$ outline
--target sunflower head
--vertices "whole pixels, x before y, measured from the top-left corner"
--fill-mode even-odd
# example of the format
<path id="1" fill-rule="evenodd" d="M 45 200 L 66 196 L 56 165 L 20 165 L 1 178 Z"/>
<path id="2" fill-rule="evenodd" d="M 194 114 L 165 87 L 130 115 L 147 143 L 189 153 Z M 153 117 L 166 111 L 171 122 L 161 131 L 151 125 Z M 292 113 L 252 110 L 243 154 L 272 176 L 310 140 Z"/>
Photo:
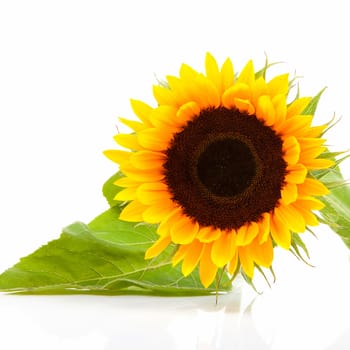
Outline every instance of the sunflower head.
<path id="1" fill-rule="evenodd" d="M 146 251 L 146 258 L 157 256 L 172 242 L 178 247 L 173 257 L 173 265 L 182 262 L 182 272 L 187 277 L 199 263 L 200 278 L 205 288 L 212 283 L 219 268 L 224 268 L 231 274 L 241 271 L 248 279 L 252 279 L 255 267 L 272 267 L 274 245 L 288 250 L 308 226 L 318 225 L 318 219 L 312 211 L 322 209 L 323 203 L 315 197 L 329 193 L 326 186 L 312 176 L 312 170 L 332 167 L 332 161 L 320 157 L 325 150 L 322 134 L 326 126 L 312 126 L 313 116 L 305 113 L 312 99 L 308 97 L 299 97 L 287 103 L 291 83 L 287 74 L 277 76 L 268 82 L 265 78 L 266 67 L 256 73 L 252 61 L 248 62 L 239 74 L 235 74 L 231 60 L 227 59 L 220 69 L 212 55 L 207 54 L 205 62 L 205 74 L 200 73 L 183 63 L 178 77 L 168 75 L 166 86 L 154 86 L 153 91 L 157 104 L 155 108 L 137 100 L 131 100 L 132 109 L 140 121 L 134 121 L 121 118 L 122 122 L 132 129 L 133 133 L 115 135 L 115 141 L 125 149 L 105 151 L 106 156 L 120 165 L 120 171 L 125 175 L 114 184 L 123 188 L 114 199 L 128 202 L 120 216 L 121 220 L 158 224 L 159 239 Z"/>

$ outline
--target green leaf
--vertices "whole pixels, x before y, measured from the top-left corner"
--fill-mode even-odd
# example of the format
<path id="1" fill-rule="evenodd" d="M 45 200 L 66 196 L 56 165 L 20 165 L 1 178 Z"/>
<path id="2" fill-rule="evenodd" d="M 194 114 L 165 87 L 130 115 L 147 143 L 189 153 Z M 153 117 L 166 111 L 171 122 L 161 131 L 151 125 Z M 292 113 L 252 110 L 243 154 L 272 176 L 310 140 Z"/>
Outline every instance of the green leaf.
<path id="1" fill-rule="evenodd" d="M 157 239 L 154 226 L 124 222 L 119 220 L 120 208 L 115 206 L 98 217 L 88 225 L 77 222 L 65 228 L 59 239 L 50 242 L 30 255 L 22 259 L 17 264 L 0 275 L 0 291 L 33 294 L 104 294 L 108 295 L 129 294 L 177 295 L 204 295 L 216 292 L 215 284 L 206 289 L 201 285 L 197 269 L 187 279 L 182 275 L 180 267 L 172 267 L 171 258 L 176 246 L 169 246 L 159 257 L 149 260 L 144 259 L 145 250 Z M 220 291 L 228 291 L 232 288 L 225 273 L 221 286 Z"/>
<path id="2" fill-rule="evenodd" d="M 117 173 L 110 177 L 105 183 L 102 190 L 104 196 L 111 207 L 118 205 L 120 205 L 120 202 L 115 200 L 114 199 L 117 193 L 122 190 L 122 188 L 115 185 L 113 183 L 124 176 L 121 172 L 117 172 Z"/>
<path id="3" fill-rule="evenodd" d="M 344 179 L 341 173 L 339 166 L 334 166 L 336 167 L 324 171 L 314 172 L 316 178 L 322 179 L 322 182 L 332 184 L 332 188 L 331 193 L 321 198 L 325 205 L 325 207 L 321 210 L 321 214 L 326 224 L 341 237 L 349 249 L 350 247 L 350 186 Z M 338 182 L 339 186 L 335 186 Z"/>

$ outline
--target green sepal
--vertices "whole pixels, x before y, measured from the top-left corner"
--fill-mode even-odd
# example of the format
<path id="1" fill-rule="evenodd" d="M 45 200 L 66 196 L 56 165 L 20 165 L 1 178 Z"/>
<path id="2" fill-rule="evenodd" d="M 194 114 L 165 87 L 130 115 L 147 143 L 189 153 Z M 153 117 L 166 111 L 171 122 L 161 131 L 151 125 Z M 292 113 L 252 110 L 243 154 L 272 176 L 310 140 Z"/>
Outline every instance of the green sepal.
<path id="1" fill-rule="evenodd" d="M 318 104 L 322 95 L 326 88 L 325 86 L 316 96 L 313 97 L 309 103 L 302 112 L 301 114 L 304 115 L 314 115 L 316 111 Z"/>
<path id="2" fill-rule="evenodd" d="M 307 248 L 305 244 L 301 238 L 299 234 L 292 232 L 291 235 L 291 245 L 289 249 L 290 252 L 299 259 L 301 260 L 308 265 L 313 267 L 303 256 L 301 252 L 301 249 L 309 260 L 310 256 Z"/>
<path id="3" fill-rule="evenodd" d="M 260 70 L 255 73 L 255 79 L 257 79 L 261 77 L 264 79 L 266 79 L 266 73 L 269 68 L 277 64 L 283 63 L 281 62 L 275 62 L 269 63 L 267 55 L 265 53 L 265 62 L 264 67 L 260 69 Z"/>
<path id="4" fill-rule="evenodd" d="M 243 278 L 248 285 L 258 294 L 262 294 L 262 292 L 259 292 L 256 287 L 254 283 L 253 284 L 253 279 L 246 274 L 242 268 L 240 272 Z"/>

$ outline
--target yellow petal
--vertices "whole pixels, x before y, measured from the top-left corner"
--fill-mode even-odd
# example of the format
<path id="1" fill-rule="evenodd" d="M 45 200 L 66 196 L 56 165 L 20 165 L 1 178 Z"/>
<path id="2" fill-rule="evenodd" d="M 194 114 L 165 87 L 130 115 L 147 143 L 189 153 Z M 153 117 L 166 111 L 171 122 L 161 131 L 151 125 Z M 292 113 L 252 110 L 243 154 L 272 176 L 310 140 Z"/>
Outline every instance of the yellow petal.
<path id="1" fill-rule="evenodd" d="M 143 220 L 149 223 L 158 223 L 160 222 L 173 212 L 175 208 L 175 203 L 171 200 L 162 200 L 161 204 L 158 202 L 148 207 L 142 214 Z"/>
<path id="2" fill-rule="evenodd" d="M 309 210 L 320 210 L 324 208 L 325 204 L 321 201 L 313 197 L 305 197 L 298 199 L 298 201 L 292 205 L 297 204 L 298 206 L 302 206 L 304 209 Z"/>
<path id="3" fill-rule="evenodd" d="M 283 223 L 277 216 L 273 215 L 271 215 L 270 219 L 270 223 L 271 235 L 275 243 L 279 246 L 283 248 L 288 250 L 290 248 L 291 242 L 291 234 L 289 229 L 286 224 Z"/>
<path id="4" fill-rule="evenodd" d="M 269 82 L 267 83 L 267 87 L 268 93 L 271 97 L 271 98 L 275 96 L 280 94 L 287 95 L 289 88 L 289 78 L 288 74 L 284 74 L 275 77 Z"/>
<path id="5" fill-rule="evenodd" d="M 321 138 L 315 138 L 303 137 L 299 137 L 298 140 L 299 143 L 302 151 L 306 151 L 310 149 L 317 148 L 319 148 L 324 144 L 326 140 Z"/>
<path id="6" fill-rule="evenodd" d="M 273 247 L 272 242 L 270 237 L 268 237 L 268 238 L 264 243 L 260 244 L 259 245 L 258 240 L 254 240 L 252 244 L 249 246 L 249 250 L 253 260 L 255 261 L 257 265 L 262 266 L 267 268 L 271 267 L 271 266 L 273 259 L 274 254 L 273 253 Z"/>
<path id="7" fill-rule="evenodd" d="M 297 137 L 307 137 L 305 133 L 309 131 L 313 117 L 309 115 L 302 115 L 300 116 L 294 116 L 288 119 L 282 124 L 281 125 L 276 127 L 276 131 L 285 135 L 289 135 Z"/>
<path id="8" fill-rule="evenodd" d="M 214 84 L 221 93 L 221 77 L 218 65 L 214 57 L 209 53 L 206 54 L 205 63 L 206 75 Z"/>
<path id="9" fill-rule="evenodd" d="M 264 243 L 267 239 L 270 233 L 270 214 L 266 212 L 262 215 L 262 217 L 261 221 L 258 222 L 259 228 L 259 233 L 258 238 L 259 236 L 259 244 L 260 244 Z"/>
<path id="10" fill-rule="evenodd" d="M 136 193 L 137 187 L 129 187 L 125 189 L 124 189 L 117 193 L 117 194 L 114 198 L 114 200 L 123 201 L 128 201 L 136 199 Z"/>
<path id="11" fill-rule="evenodd" d="M 280 125 L 285 121 L 286 117 L 287 110 L 286 99 L 286 95 L 276 95 L 276 96 L 272 98 L 272 103 L 274 107 L 275 113 L 275 120 L 274 124 L 279 125 Z"/>
<path id="12" fill-rule="evenodd" d="M 263 77 L 259 77 L 254 83 L 251 89 L 251 101 L 253 105 L 256 108 L 258 101 L 259 97 L 263 95 L 267 95 L 267 85 Z"/>
<path id="13" fill-rule="evenodd" d="M 232 63 L 230 59 L 228 57 L 222 66 L 221 71 L 221 91 L 223 92 L 233 85 L 234 81 L 234 71 Z"/>
<path id="14" fill-rule="evenodd" d="M 190 246 L 191 245 L 180 245 L 177 250 L 172 259 L 172 263 L 173 267 L 177 265 L 179 262 L 183 260 Z"/>
<path id="15" fill-rule="evenodd" d="M 291 205 L 287 206 L 281 205 L 279 207 L 275 208 L 274 213 L 277 218 L 294 232 L 299 233 L 304 232 L 306 228 L 305 222 L 303 217 L 298 210 L 297 210 Z"/>
<path id="16" fill-rule="evenodd" d="M 189 81 L 195 79 L 196 77 L 199 73 L 192 68 L 186 64 L 182 64 L 180 68 L 180 78 Z"/>
<path id="17" fill-rule="evenodd" d="M 298 192 L 299 196 L 320 196 L 325 195 L 329 193 L 329 189 L 321 182 L 315 179 L 310 178 L 306 178 L 303 183 L 298 185 Z"/>
<path id="18" fill-rule="evenodd" d="M 147 151 L 138 151 L 140 152 L 135 152 L 131 154 L 130 158 L 130 162 L 135 168 L 142 169 L 161 169 L 166 158 L 165 154 L 161 152 Z"/>
<path id="19" fill-rule="evenodd" d="M 197 222 L 192 222 L 192 220 L 186 216 L 184 214 L 178 221 L 174 223 L 170 230 L 171 237 L 173 242 L 177 244 L 188 244 L 192 242 L 196 236 L 198 232 L 199 228 L 199 226 Z"/>
<path id="20" fill-rule="evenodd" d="M 157 232 L 160 236 L 166 236 L 170 234 L 171 229 L 175 223 L 179 221 L 183 216 L 184 215 L 180 207 L 175 207 L 169 214 L 168 216 L 164 218 L 158 227 Z"/>
<path id="21" fill-rule="evenodd" d="M 312 148 L 305 150 L 302 151 L 300 157 L 300 162 L 307 166 L 306 164 L 311 163 L 322 153 L 328 149 L 325 147 L 316 147 Z"/>
<path id="22" fill-rule="evenodd" d="M 168 88 L 158 85 L 154 85 L 153 88 L 153 94 L 155 98 L 159 105 L 176 105 L 176 97 L 172 91 Z"/>
<path id="23" fill-rule="evenodd" d="M 304 165 L 300 164 L 294 164 L 296 165 L 291 165 L 287 167 L 287 173 L 285 177 L 285 181 L 288 183 L 300 184 L 304 182 L 305 179 L 307 174 L 307 169 Z"/>
<path id="24" fill-rule="evenodd" d="M 153 183 L 143 183 L 143 184 L 139 186 L 139 191 L 137 191 L 141 194 L 149 195 L 153 195 L 156 192 L 167 192 L 168 194 L 168 187 L 165 183 L 161 182 L 155 182 Z"/>
<path id="25" fill-rule="evenodd" d="M 146 126 L 150 127 L 153 125 L 152 124 L 149 119 L 149 116 L 153 109 L 152 107 L 141 101 L 132 99 L 130 101 L 132 109 L 135 114 Z"/>
<path id="26" fill-rule="evenodd" d="M 175 104 L 173 105 L 179 106 L 190 101 L 192 97 L 193 87 L 193 81 L 191 80 L 186 81 L 174 76 L 168 76 L 166 77 L 170 90 L 172 91 Z"/>
<path id="27" fill-rule="evenodd" d="M 137 190 L 137 197 L 140 202 L 146 205 L 153 205 L 157 203 L 162 203 L 162 202 L 170 199 L 171 198 L 171 194 L 169 193 L 167 185 L 161 182 L 155 182 L 153 183 L 145 183 L 139 186 Z"/>
<path id="28" fill-rule="evenodd" d="M 167 248 L 171 241 L 170 236 L 165 236 L 167 237 L 162 237 L 155 242 L 150 248 L 148 248 L 145 254 L 145 259 L 150 259 L 154 257 L 159 255 L 163 250 Z"/>
<path id="29" fill-rule="evenodd" d="M 303 135 L 304 137 L 315 138 L 320 137 L 326 128 L 327 128 L 328 124 L 323 125 L 317 126 L 305 129 Z"/>
<path id="30" fill-rule="evenodd" d="M 298 197 L 297 185 L 292 183 L 286 183 L 283 187 L 281 191 L 281 199 L 283 203 L 287 205 L 295 201 Z"/>
<path id="31" fill-rule="evenodd" d="M 294 101 L 288 106 L 286 118 L 289 118 L 298 115 L 302 114 L 302 113 L 305 109 L 312 99 L 311 97 L 301 97 L 303 98 L 299 98 Z"/>
<path id="32" fill-rule="evenodd" d="M 329 159 L 323 159 L 319 158 L 321 159 L 315 159 L 307 161 L 304 161 L 304 165 L 309 169 L 326 169 L 331 167 L 335 164 L 334 161 L 333 161 Z"/>
<path id="33" fill-rule="evenodd" d="M 300 155 L 300 146 L 297 139 L 293 136 L 288 136 L 290 137 L 285 138 L 283 144 L 283 149 L 284 155 L 283 157 L 287 164 L 293 165 L 297 163 L 299 159 Z"/>
<path id="34" fill-rule="evenodd" d="M 203 252 L 203 247 L 204 245 L 197 240 L 194 240 L 189 246 L 186 254 L 183 261 L 182 266 L 182 272 L 185 277 L 189 275 L 192 272 L 199 262 Z"/>
<path id="35" fill-rule="evenodd" d="M 200 260 L 200 279 L 204 287 L 207 288 L 214 280 L 217 273 L 218 267 L 212 262 L 211 258 L 211 254 L 212 244 L 205 244 L 204 247 L 201 259 Z"/>
<path id="36" fill-rule="evenodd" d="M 132 150 L 140 150 L 144 148 L 139 144 L 138 139 L 136 134 L 118 134 L 114 136 L 114 139 L 120 146 L 131 149 Z"/>
<path id="37" fill-rule="evenodd" d="M 248 85 L 243 83 L 237 83 L 226 90 L 223 94 L 222 99 L 222 103 L 224 107 L 228 108 L 232 108 L 235 106 L 234 101 L 235 98 L 243 99 L 244 100 L 249 99 L 250 94 L 250 90 Z"/>
<path id="38" fill-rule="evenodd" d="M 164 129 L 149 128 L 138 133 L 138 138 L 139 142 L 143 147 L 153 151 L 162 151 L 166 150 L 169 146 L 170 140 L 172 139 L 172 135 L 169 135 L 168 131 Z"/>
<path id="39" fill-rule="evenodd" d="M 198 233 L 197 238 L 200 242 L 208 243 L 218 239 L 221 235 L 222 233 L 220 229 L 215 229 L 214 227 L 208 226 L 209 227 L 204 227 L 200 228 Z"/>
<path id="40" fill-rule="evenodd" d="M 150 115 L 150 119 L 155 127 L 159 129 L 164 128 L 166 128 L 168 131 L 175 132 L 178 130 L 181 125 L 176 116 L 176 115 L 178 108 L 173 106 L 163 105 L 154 109 Z"/>
<path id="41" fill-rule="evenodd" d="M 253 62 L 250 60 L 243 69 L 240 74 L 237 80 L 237 83 L 244 83 L 248 85 L 248 86 L 252 86 L 255 80 L 255 75 Z"/>
<path id="42" fill-rule="evenodd" d="M 103 152 L 105 156 L 114 162 L 115 162 L 119 164 L 129 161 L 130 155 L 133 153 L 129 152 L 120 150 L 107 150 Z"/>
<path id="43" fill-rule="evenodd" d="M 241 112 L 244 113 L 248 113 L 246 114 L 251 115 L 255 114 L 255 109 L 254 107 L 249 100 L 245 100 L 237 98 L 234 98 L 234 104 L 237 109 Z"/>
<path id="44" fill-rule="evenodd" d="M 245 247 L 240 247 L 238 248 L 239 258 L 241 265 L 244 271 L 248 277 L 253 278 L 254 272 L 254 262 L 252 258 L 249 253 L 249 246 L 243 246 Z"/>
<path id="45" fill-rule="evenodd" d="M 235 235 L 231 232 L 227 233 L 223 231 L 220 238 L 213 242 L 213 244 L 211 254 L 211 258 L 215 265 L 219 267 L 222 267 L 228 263 L 232 258 L 234 254 L 236 248 L 235 243 Z"/>
<path id="46" fill-rule="evenodd" d="M 195 102 L 191 101 L 181 106 L 178 110 L 176 116 L 179 121 L 184 126 L 186 125 L 188 121 L 193 120 L 196 115 L 197 117 L 200 113 L 200 109 L 199 105 Z"/>
<path id="47" fill-rule="evenodd" d="M 311 211 L 306 208 L 305 207 L 301 201 L 294 203 L 293 204 L 293 206 L 300 212 L 304 219 L 306 224 L 312 226 L 317 226 L 319 223 L 317 218 Z"/>
<path id="48" fill-rule="evenodd" d="M 139 122 L 133 120 L 129 120 L 124 118 L 119 117 L 118 119 L 125 125 L 127 126 L 134 131 L 139 131 L 144 129 L 148 127 L 150 127 L 149 126 Z"/>
<path id="49" fill-rule="evenodd" d="M 128 221 L 133 222 L 141 222 L 142 220 L 142 214 L 143 212 L 147 207 L 135 200 L 134 200 L 128 204 L 122 211 L 119 217 L 120 220 Z"/>
<path id="50" fill-rule="evenodd" d="M 163 179 L 164 178 L 164 174 L 162 173 L 162 169 L 150 169 L 152 170 L 146 169 L 148 170 L 142 169 L 138 169 L 134 167 L 129 163 L 125 163 L 120 166 L 120 169 L 123 174 L 138 182 L 157 182 Z"/>
<path id="51" fill-rule="evenodd" d="M 194 82 L 194 93 L 191 100 L 197 102 L 201 109 L 204 109 L 212 107 L 217 108 L 220 104 L 220 96 L 218 91 L 214 84 L 210 80 L 206 78 L 202 75 L 198 75 Z"/>
<path id="52" fill-rule="evenodd" d="M 252 222 L 250 223 L 242 226 L 237 230 L 236 239 L 236 245 L 239 246 L 249 245 L 258 234 L 259 230 L 259 226 L 256 222 Z"/>
<path id="53" fill-rule="evenodd" d="M 274 124 L 275 120 L 275 111 L 270 96 L 266 95 L 262 95 L 258 100 L 256 110 L 256 116 L 259 120 L 264 121 L 265 125 L 271 126 Z"/>
<path id="54" fill-rule="evenodd" d="M 236 249 L 236 250 L 233 257 L 229 263 L 227 270 L 228 270 L 229 274 L 233 275 L 236 271 L 238 266 L 238 249 Z"/>
<path id="55" fill-rule="evenodd" d="M 140 182 L 134 180 L 127 177 L 123 177 L 121 178 L 116 180 L 113 184 L 120 187 L 135 187 L 141 184 L 140 183 Z"/>

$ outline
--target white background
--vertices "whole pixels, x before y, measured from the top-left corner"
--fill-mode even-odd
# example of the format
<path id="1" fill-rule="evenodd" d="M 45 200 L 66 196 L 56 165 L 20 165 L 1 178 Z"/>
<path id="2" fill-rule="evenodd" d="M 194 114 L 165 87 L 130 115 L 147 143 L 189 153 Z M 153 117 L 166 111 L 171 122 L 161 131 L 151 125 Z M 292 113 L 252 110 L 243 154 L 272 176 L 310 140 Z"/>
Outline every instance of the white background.
<path id="1" fill-rule="evenodd" d="M 118 116 L 132 118 L 129 98 L 141 99 L 154 106 L 150 87 L 167 74 L 177 74 L 180 64 L 185 62 L 202 71 L 205 53 L 210 50 L 221 64 L 229 55 L 238 70 L 252 57 L 257 67 L 263 65 L 266 51 L 270 61 L 285 61 L 274 72 L 289 72 L 303 77 L 300 82 L 302 95 L 315 95 L 322 87 L 328 87 L 320 103 L 317 116 L 319 123 L 327 121 L 335 114 L 344 118 L 329 135 L 329 144 L 336 150 L 349 148 L 350 109 L 349 105 L 350 55 L 348 44 L 349 26 L 347 1 L 153 1 L 88 1 L 35 1 L 0 0 L 0 271 L 6 269 L 47 241 L 58 237 L 62 227 L 76 220 L 88 222 L 107 207 L 100 189 L 105 180 L 116 171 L 115 165 L 103 157 L 102 150 L 114 147 L 112 136 L 117 132 Z M 259 339 L 259 349 L 340 349 L 350 341 L 349 304 L 348 299 L 350 275 L 348 253 L 339 240 L 325 228 L 319 228 L 319 240 L 310 240 L 313 263 L 319 267 L 310 270 L 282 252 L 277 252 L 276 269 L 280 278 L 274 287 L 256 300 L 245 318 L 237 312 L 240 303 L 237 295 L 223 297 L 221 307 L 214 309 L 211 299 L 160 299 L 156 298 L 16 297 L 0 296 L 0 330 L 2 339 L 10 342 L 5 349 L 36 348 L 77 349 L 133 349 L 142 344 L 145 348 L 194 349 L 231 349 L 233 345 L 250 348 L 249 339 Z M 350 177 L 350 169 L 348 161 L 342 168 L 346 176 Z M 159 341 L 155 342 L 157 328 Z"/>

